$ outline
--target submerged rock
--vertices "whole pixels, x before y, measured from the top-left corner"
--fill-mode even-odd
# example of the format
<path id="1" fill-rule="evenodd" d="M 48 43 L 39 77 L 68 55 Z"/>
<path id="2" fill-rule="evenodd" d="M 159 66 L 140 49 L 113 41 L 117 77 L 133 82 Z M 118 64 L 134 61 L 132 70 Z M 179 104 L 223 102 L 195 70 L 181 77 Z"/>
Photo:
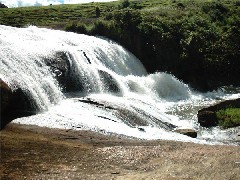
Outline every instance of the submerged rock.
<path id="1" fill-rule="evenodd" d="M 178 129 L 173 132 L 176 132 L 190 137 L 195 138 L 197 137 L 197 132 L 195 130 L 189 129 Z"/>
<path id="2" fill-rule="evenodd" d="M 70 80 L 69 76 L 70 68 L 69 56 L 68 53 L 60 51 L 58 51 L 53 57 L 45 58 L 44 60 L 47 66 L 49 66 L 52 72 L 60 85 L 64 88 L 68 88 L 68 83 Z"/>
<path id="3" fill-rule="evenodd" d="M 104 85 L 104 86 L 108 92 L 117 93 L 121 92 L 120 91 L 120 87 L 119 89 L 118 84 L 117 82 L 112 75 L 111 75 L 105 71 L 100 70 L 98 71 L 101 78 L 101 80 Z"/>
<path id="4" fill-rule="evenodd" d="M 198 117 L 198 121 L 202 127 L 208 127 L 217 126 L 219 121 L 217 117 L 216 112 L 222 109 L 233 108 L 240 108 L 240 98 L 233 100 L 228 100 L 224 101 L 212 106 L 199 110 L 197 115 Z"/>

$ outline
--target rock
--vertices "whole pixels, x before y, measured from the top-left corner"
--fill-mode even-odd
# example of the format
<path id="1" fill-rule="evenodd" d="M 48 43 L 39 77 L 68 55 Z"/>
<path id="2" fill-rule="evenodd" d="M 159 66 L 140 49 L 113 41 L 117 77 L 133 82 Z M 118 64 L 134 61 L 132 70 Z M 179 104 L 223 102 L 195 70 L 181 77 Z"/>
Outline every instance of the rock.
<path id="1" fill-rule="evenodd" d="M 69 58 L 70 55 L 66 52 L 58 51 L 60 52 L 56 52 L 56 53 L 53 57 L 49 58 L 45 58 L 44 61 L 45 62 L 47 66 L 49 66 L 52 72 L 60 85 L 61 86 L 65 89 L 67 89 L 68 88 L 69 80 L 71 85 L 72 81 L 69 75 L 70 71 L 70 65 Z"/>
<path id="2" fill-rule="evenodd" d="M 10 87 L 1 79 L 0 80 L 0 86 L 1 102 L 1 113 L 4 112 L 4 111 L 9 104 L 10 104 L 12 96 L 13 96 L 13 94 Z"/>
<path id="3" fill-rule="evenodd" d="M 5 119 L 5 115 L 7 110 L 10 105 L 12 100 L 13 94 L 10 87 L 1 79 L 0 80 L 0 88 L 1 102 L 1 106 L 0 110 L 1 112 L 1 116 L 0 129 L 2 129 L 8 122 L 9 121 Z"/>
<path id="4" fill-rule="evenodd" d="M 138 130 L 144 132 L 145 132 L 145 129 L 140 127 L 138 127 Z"/>
<path id="5" fill-rule="evenodd" d="M 0 80 L 0 84 L 1 104 L 1 118 L 0 129 L 2 129 L 10 122 L 14 119 L 17 118 L 25 116 L 27 116 L 35 114 L 37 109 L 35 103 L 20 89 L 13 91 L 11 89 L 1 78 Z"/>
<path id="6" fill-rule="evenodd" d="M 197 132 L 195 130 L 189 129 L 177 129 L 173 132 L 176 132 L 190 137 L 195 138 L 197 137 Z"/>
<path id="7" fill-rule="evenodd" d="M 199 111 L 197 117 L 198 115 L 198 122 L 199 122 L 201 126 L 206 127 L 208 127 L 217 126 L 218 122 L 218 120 L 215 112 L 213 111 L 206 110 L 202 111 Z"/>
<path id="8" fill-rule="evenodd" d="M 239 141 L 240 141 L 240 134 L 239 132 L 236 136 L 236 140 Z"/>
<path id="9" fill-rule="evenodd" d="M 101 78 L 101 80 L 104 85 L 104 86 L 108 92 L 117 93 L 121 92 L 120 91 L 120 87 L 119 89 L 118 84 L 117 82 L 112 75 L 111 75 L 105 71 L 100 70 L 98 71 Z"/>
<path id="10" fill-rule="evenodd" d="M 201 126 L 206 127 L 210 127 L 219 125 L 218 124 L 218 120 L 216 114 L 216 112 L 222 109 L 226 109 L 231 107 L 232 108 L 240 108 L 240 98 L 232 100 L 227 100 L 219 103 L 215 105 L 199 110 L 197 115 L 198 117 L 198 122 L 199 122 Z"/>

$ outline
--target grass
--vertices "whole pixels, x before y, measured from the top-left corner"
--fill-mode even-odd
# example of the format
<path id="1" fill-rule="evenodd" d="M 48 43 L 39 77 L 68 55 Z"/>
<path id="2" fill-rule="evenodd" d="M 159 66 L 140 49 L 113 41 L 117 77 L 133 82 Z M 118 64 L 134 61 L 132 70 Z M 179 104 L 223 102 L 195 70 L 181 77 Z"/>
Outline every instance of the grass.
<path id="1" fill-rule="evenodd" d="M 119 5 L 119 2 L 111 2 L 107 3 L 96 3 L 65 5 L 56 5 L 36 7 L 31 7 L 9 8 L 4 8 L 0 9 L 0 24 L 18 27 L 23 27 L 28 25 L 45 26 L 60 28 L 65 26 L 64 25 L 70 22 L 79 21 L 84 21 L 84 22 L 88 21 L 92 22 L 94 20 L 98 19 L 95 12 L 97 7 L 99 7 L 101 11 L 102 16 L 107 12 L 108 12 L 115 8 Z"/>
<path id="2" fill-rule="evenodd" d="M 223 127 L 224 128 L 228 128 L 233 127 L 240 126 L 240 108 L 228 108 L 226 109 L 217 111 L 217 117 L 219 120 L 219 126 Z"/>
<path id="3" fill-rule="evenodd" d="M 240 81 L 239 77 L 240 57 L 240 0 L 226 0 L 222 1 L 214 0 L 129 0 L 127 7 L 124 4 L 124 0 L 114 2 L 67 5 L 56 5 L 40 7 L 28 7 L 0 9 L 0 24 L 5 25 L 19 27 L 23 27 L 31 25 L 69 31 L 91 35 L 105 36 L 117 42 L 126 48 L 139 58 L 149 73 L 160 71 L 171 73 L 195 89 L 205 91 L 213 90 L 221 86 L 240 86 Z M 99 17 L 96 12 L 97 6 L 100 11 Z"/>
<path id="4" fill-rule="evenodd" d="M 18 27 L 23 27 L 28 25 L 45 26 L 50 26 L 54 28 L 61 28 L 67 23 L 76 21 L 89 22 L 91 23 L 99 19 L 103 19 L 108 13 L 113 12 L 117 10 L 121 7 L 123 0 L 111 2 L 103 3 L 93 3 L 95 2 L 85 4 L 57 5 L 34 7 L 7 8 L 0 9 L 0 24 L 4 25 L 8 25 Z M 161 0 L 163 1 L 155 0 L 130 0 L 130 8 L 135 9 L 139 9 L 142 13 L 146 13 L 159 16 L 163 16 L 174 17 L 188 14 L 191 11 L 197 12 L 205 3 L 214 2 L 214 0 L 191 0 L 193 1 L 185 0 Z M 100 18 L 96 17 L 96 7 L 99 7 L 101 14 Z M 223 3 L 227 6 L 232 6 L 233 2 L 232 4 L 227 1 Z M 186 11 L 182 11 L 182 7 L 184 7 Z"/>

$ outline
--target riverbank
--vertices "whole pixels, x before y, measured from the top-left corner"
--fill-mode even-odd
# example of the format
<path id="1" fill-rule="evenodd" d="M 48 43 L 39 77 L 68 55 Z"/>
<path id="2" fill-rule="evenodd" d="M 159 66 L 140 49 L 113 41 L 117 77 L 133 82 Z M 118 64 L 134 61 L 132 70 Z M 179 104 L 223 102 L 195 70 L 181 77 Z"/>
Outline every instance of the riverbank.
<path id="1" fill-rule="evenodd" d="M 88 131 L 77 131 L 56 129 L 42 128 L 35 126 L 19 125 L 10 123 L 4 130 L 0 131 L 1 143 L 1 152 L 0 179 L 98 179 L 193 179 L 240 179 L 240 147 L 236 146 L 204 145 L 170 141 L 145 141 L 116 136 L 107 136 Z"/>

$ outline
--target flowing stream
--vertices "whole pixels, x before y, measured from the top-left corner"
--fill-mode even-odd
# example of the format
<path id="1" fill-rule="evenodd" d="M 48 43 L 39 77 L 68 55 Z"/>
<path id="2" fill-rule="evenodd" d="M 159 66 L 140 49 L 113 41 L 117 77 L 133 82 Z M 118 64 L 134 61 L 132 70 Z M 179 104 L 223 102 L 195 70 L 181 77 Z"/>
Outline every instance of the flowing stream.
<path id="1" fill-rule="evenodd" d="M 200 127 L 197 121 L 197 110 L 223 100 L 236 98 L 240 97 L 240 90 L 230 91 L 226 88 L 222 88 L 217 91 L 205 93 L 195 92 L 188 86 L 170 74 L 159 72 L 152 74 L 148 74 L 142 64 L 136 57 L 121 46 L 111 40 L 79 34 L 41 28 L 32 26 L 25 28 L 17 28 L 0 25 L 0 78 L 4 81 L 13 89 L 21 88 L 29 97 L 38 111 L 37 115 L 15 119 L 14 123 L 26 124 L 58 128 L 81 130 L 90 130 L 108 134 L 115 134 L 144 139 L 159 139 L 185 141 L 200 143 L 226 143 L 234 141 L 235 136 L 239 128 L 223 130 L 217 127 L 209 129 Z M 175 129 L 195 129 L 198 133 L 198 138 L 193 138 L 174 132 Z"/>

